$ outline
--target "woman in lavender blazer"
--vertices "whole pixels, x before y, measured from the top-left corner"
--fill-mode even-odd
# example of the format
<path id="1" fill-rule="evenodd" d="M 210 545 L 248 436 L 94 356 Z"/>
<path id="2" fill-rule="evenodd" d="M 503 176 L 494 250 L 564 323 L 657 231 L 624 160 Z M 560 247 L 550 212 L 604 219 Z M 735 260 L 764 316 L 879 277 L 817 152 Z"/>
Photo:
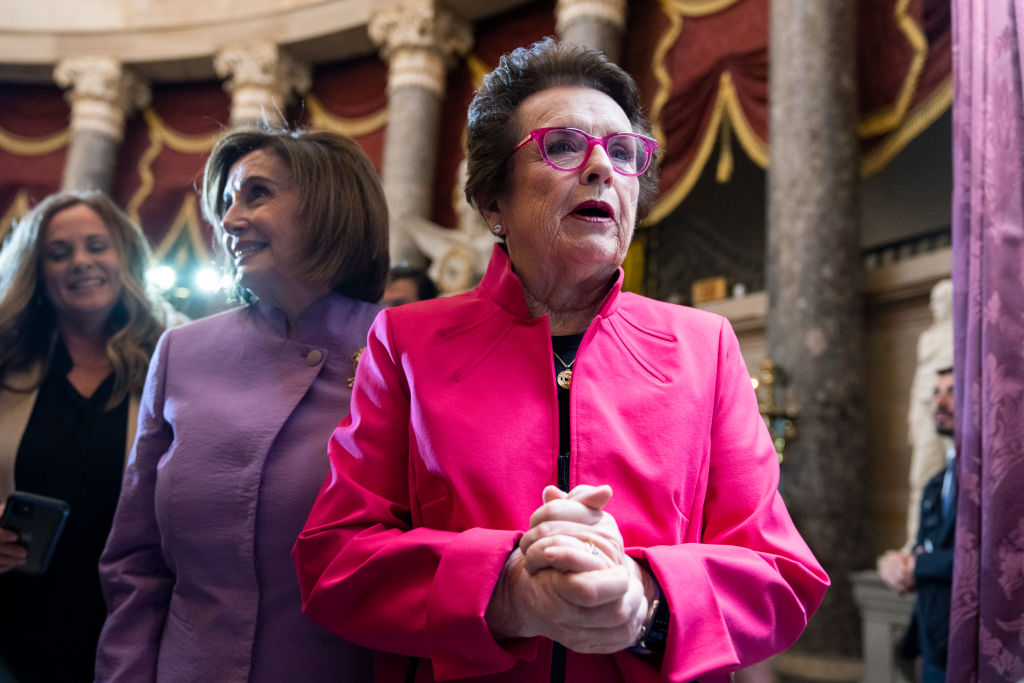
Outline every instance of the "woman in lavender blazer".
<path id="1" fill-rule="evenodd" d="M 328 468 L 324 448 L 336 421 L 347 413 L 354 367 L 384 287 L 388 264 L 387 208 L 375 170 L 354 142 L 331 133 L 250 130 L 230 132 L 214 148 L 205 170 L 202 207 L 216 234 L 217 244 L 249 304 L 163 334 L 151 363 L 142 399 L 138 433 L 100 571 L 109 615 L 101 635 L 96 672 L 99 681 L 369 681 L 373 672 L 369 653 L 328 633 L 303 617 L 298 585 L 289 554 Z"/>

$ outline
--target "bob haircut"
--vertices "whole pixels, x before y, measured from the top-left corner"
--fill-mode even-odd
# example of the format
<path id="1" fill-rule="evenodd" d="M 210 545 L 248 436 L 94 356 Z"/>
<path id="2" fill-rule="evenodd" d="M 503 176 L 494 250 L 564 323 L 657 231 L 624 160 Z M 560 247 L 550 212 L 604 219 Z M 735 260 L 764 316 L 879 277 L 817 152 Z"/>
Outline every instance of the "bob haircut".
<path id="1" fill-rule="evenodd" d="M 561 43 L 549 37 L 535 43 L 527 48 L 519 48 L 501 57 L 498 66 L 485 77 L 468 110 L 467 143 L 467 178 L 465 190 L 467 200 L 481 212 L 507 190 L 509 156 L 517 144 L 527 133 L 518 121 L 518 110 L 521 103 L 531 95 L 553 87 L 572 86 L 591 88 L 606 94 L 620 106 L 630 122 L 633 132 L 650 136 L 649 125 L 643 113 L 639 91 L 633 79 L 600 51 L 569 43 Z M 650 210 L 657 187 L 657 164 L 653 162 L 646 172 L 640 176 L 637 219 L 642 219 Z"/>
<path id="2" fill-rule="evenodd" d="M 302 244 L 298 245 L 299 265 L 306 278 L 351 298 L 376 303 L 384 292 L 389 262 L 388 211 L 378 174 L 359 146 L 349 138 L 329 132 L 272 128 L 267 127 L 230 130 L 214 147 L 205 167 L 202 192 L 202 212 L 215 231 L 214 247 L 226 271 L 234 275 L 237 284 L 237 271 L 226 243 L 228 236 L 221 222 L 227 211 L 223 192 L 231 169 L 244 155 L 260 149 L 271 151 L 287 165 L 299 192 Z M 240 300 L 251 301 L 253 297 L 238 284 L 234 295 Z"/>
<path id="3" fill-rule="evenodd" d="M 78 205 L 86 205 L 101 218 L 109 231 L 120 258 L 121 297 L 108 317 L 104 329 L 107 356 L 111 361 L 115 378 L 108 409 L 117 406 L 129 393 L 142 391 L 150 357 L 165 326 L 167 306 L 146 284 L 145 274 L 151 263 L 151 252 L 146 238 L 139 227 L 106 195 L 98 191 L 64 191 L 48 196 L 16 223 L 0 255 L 0 385 L 14 390 L 8 383 L 13 373 L 29 369 L 38 363 L 44 363 L 44 371 L 58 333 L 57 316 L 40 275 L 41 261 L 48 226 L 55 214 Z M 30 391 L 38 382 L 33 386 L 16 388 Z"/>

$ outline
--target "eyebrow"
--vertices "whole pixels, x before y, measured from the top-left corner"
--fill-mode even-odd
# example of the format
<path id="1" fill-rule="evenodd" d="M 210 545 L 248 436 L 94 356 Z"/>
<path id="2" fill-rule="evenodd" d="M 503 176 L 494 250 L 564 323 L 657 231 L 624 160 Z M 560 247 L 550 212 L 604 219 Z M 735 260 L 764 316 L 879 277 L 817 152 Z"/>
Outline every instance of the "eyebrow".
<path id="1" fill-rule="evenodd" d="M 276 186 L 281 184 L 276 181 L 268 177 L 260 175 L 250 175 L 242 178 L 241 182 L 237 183 L 237 188 L 240 189 L 250 185 L 255 182 L 260 182 Z M 225 182 L 222 199 L 226 199 L 236 186 L 231 184 L 232 183 Z"/>

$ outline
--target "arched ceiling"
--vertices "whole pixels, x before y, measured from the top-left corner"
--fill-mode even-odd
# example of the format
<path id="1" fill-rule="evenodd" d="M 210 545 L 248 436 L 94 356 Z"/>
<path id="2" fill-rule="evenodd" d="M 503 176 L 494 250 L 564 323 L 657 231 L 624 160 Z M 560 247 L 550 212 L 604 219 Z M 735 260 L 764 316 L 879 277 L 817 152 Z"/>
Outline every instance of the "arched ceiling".
<path id="1" fill-rule="evenodd" d="M 115 56 L 149 79 L 163 81 L 214 78 L 211 56 L 224 47 L 255 39 L 269 39 L 287 48 L 296 57 L 312 63 L 335 61 L 375 50 L 365 30 L 373 10 L 398 0 L 160 0 L 0 0 L 4 18 L 0 31 L 0 80 L 50 82 L 53 66 L 64 57 L 95 55 Z M 443 4 L 470 22 L 525 4 L 526 0 L 449 0 Z"/>

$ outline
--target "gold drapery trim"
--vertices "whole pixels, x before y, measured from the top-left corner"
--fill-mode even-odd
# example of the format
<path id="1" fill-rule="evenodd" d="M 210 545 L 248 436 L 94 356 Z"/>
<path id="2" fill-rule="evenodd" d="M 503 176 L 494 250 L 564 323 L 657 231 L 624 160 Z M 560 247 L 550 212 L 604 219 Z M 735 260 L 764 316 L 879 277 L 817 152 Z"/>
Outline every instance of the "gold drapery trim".
<path id="1" fill-rule="evenodd" d="M 646 234 L 640 231 L 635 231 L 632 241 L 628 248 L 627 254 L 622 265 L 624 272 L 622 290 L 642 294 L 644 293 Z"/>
<path id="2" fill-rule="evenodd" d="M 739 2 L 741 0 L 665 0 L 662 4 L 672 5 L 681 15 L 693 17 L 705 16 L 720 12 Z"/>
<path id="3" fill-rule="evenodd" d="M 469 70 L 472 82 L 475 90 L 481 87 L 483 79 L 492 69 L 478 56 L 474 53 L 466 57 L 466 64 Z"/>
<path id="4" fill-rule="evenodd" d="M 15 220 L 23 216 L 29 209 L 29 202 L 27 193 L 24 189 L 20 189 L 16 194 L 11 204 L 0 221 L 0 243 L 6 238 L 12 227 Z"/>
<path id="5" fill-rule="evenodd" d="M 134 220 L 139 221 L 139 208 L 152 191 L 155 181 L 151 167 L 152 163 L 157 159 L 165 145 L 171 149 L 186 154 L 200 154 L 210 151 L 221 136 L 221 132 L 204 135 L 189 135 L 177 132 L 166 125 L 153 109 L 149 108 L 142 113 L 148 129 L 150 144 L 140 159 L 137 168 L 141 184 L 128 203 L 126 210 Z"/>
<path id="6" fill-rule="evenodd" d="M 342 118 L 331 114 L 314 94 L 310 93 L 305 96 L 306 106 L 309 112 L 312 126 L 316 128 L 351 137 L 357 137 L 365 135 L 385 127 L 388 120 L 388 113 L 386 107 L 366 116 L 355 118 Z"/>
<path id="7" fill-rule="evenodd" d="M 868 177 L 878 172 L 926 128 L 942 115 L 952 105 L 953 95 L 952 75 L 948 75 L 933 92 L 907 115 L 899 128 L 884 138 L 879 145 L 863 156 L 861 162 L 861 177 Z"/>
<path id="8" fill-rule="evenodd" d="M 39 138 L 27 138 L 8 132 L 0 127 L 0 149 L 21 156 L 41 156 L 50 153 L 67 146 L 71 139 L 70 128 L 68 127 L 56 133 Z"/>
<path id="9" fill-rule="evenodd" d="M 721 74 L 710 120 L 701 137 L 693 160 L 683 175 L 670 189 L 666 190 L 643 222 L 645 226 L 659 222 L 673 211 L 689 193 L 699 178 L 713 149 L 721 127 L 726 117 L 745 151 L 752 160 L 763 168 L 768 165 L 768 145 L 759 139 L 743 112 L 730 72 L 726 71 Z"/>
<path id="10" fill-rule="evenodd" d="M 892 104 L 877 113 L 871 114 L 861 121 L 858 127 L 859 135 L 863 138 L 873 137 L 890 131 L 900 125 L 903 121 L 917 88 L 918 82 L 925 65 L 929 50 L 926 36 L 923 31 L 908 14 L 909 0 L 899 0 L 893 10 L 897 25 L 907 38 L 915 53 L 897 98 Z"/>
<path id="11" fill-rule="evenodd" d="M 861 174 L 865 177 L 876 173 L 950 106 L 952 101 L 951 77 L 947 77 L 938 88 L 913 110 L 909 111 L 929 54 L 929 47 L 923 31 L 909 14 L 909 0 L 899 0 L 893 9 L 896 22 L 915 52 L 898 96 L 892 105 L 861 120 L 857 127 L 861 139 L 890 133 L 880 144 L 861 158 Z M 769 145 L 756 134 L 744 113 L 729 72 L 723 72 L 710 120 L 699 141 L 694 159 L 672 187 L 664 189 L 659 200 L 641 226 L 645 227 L 657 223 L 674 211 L 696 184 L 714 148 L 716 138 L 726 136 L 723 126 L 730 126 L 749 158 L 764 169 L 769 165 Z M 681 34 L 684 16 L 705 16 L 728 8 L 740 0 L 660 0 L 659 4 L 669 23 L 655 48 L 651 68 L 658 86 L 651 105 L 652 130 L 667 152 L 666 138 L 659 119 L 671 95 L 671 78 L 665 60 Z M 730 176 L 732 164 L 732 150 L 723 146 L 716 177 Z"/>
<path id="12" fill-rule="evenodd" d="M 671 77 L 665 64 L 666 56 L 675 44 L 682 29 L 682 14 L 672 11 L 672 0 L 660 0 L 661 9 L 669 24 L 656 45 L 652 59 L 651 69 L 658 86 L 651 103 L 650 114 L 652 132 L 663 148 L 666 137 L 660 122 L 662 111 L 670 98 L 671 88 Z"/>
<path id="13" fill-rule="evenodd" d="M 671 188 L 665 190 L 641 226 L 647 226 L 658 222 L 671 213 L 693 188 L 709 158 L 726 117 L 741 146 L 751 159 L 763 168 L 768 166 L 768 146 L 755 132 L 743 110 L 730 72 L 726 71 L 721 74 L 710 120 L 698 143 L 696 155 L 681 177 Z M 651 68 L 658 86 L 651 105 L 652 131 L 667 153 L 666 136 L 660 123 L 662 112 L 670 98 L 672 83 L 666 63 L 667 55 L 678 40 L 685 17 L 707 16 L 727 9 L 741 0 L 660 0 L 659 4 L 668 22 L 668 26 L 657 43 L 652 59 Z M 731 148 L 723 150 L 724 155 L 719 171 L 731 173 Z"/>
<path id="14" fill-rule="evenodd" d="M 177 241 L 183 231 L 187 231 L 191 245 L 200 261 L 209 261 L 210 253 L 200 229 L 200 220 L 197 212 L 194 196 L 187 195 L 182 199 L 182 204 L 167 234 L 153 250 L 154 261 L 162 261 Z"/>

